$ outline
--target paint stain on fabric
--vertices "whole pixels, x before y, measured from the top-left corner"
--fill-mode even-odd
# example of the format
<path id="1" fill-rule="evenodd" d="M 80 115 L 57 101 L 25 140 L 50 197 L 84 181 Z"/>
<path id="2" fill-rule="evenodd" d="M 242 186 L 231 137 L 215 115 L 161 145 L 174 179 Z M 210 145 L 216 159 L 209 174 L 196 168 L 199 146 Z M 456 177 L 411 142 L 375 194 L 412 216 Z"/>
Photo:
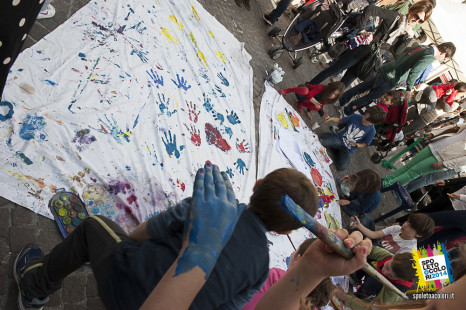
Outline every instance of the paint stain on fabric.
<path id="1" fill-rule="evenodd" d="M 177 19 L 176 16 L 175 16 L 171 14 L 170 13 L 169 18 L 170 20 L 174 22 L 180 31 L 183 31 L 184 27 L 184 26 L 181 21 L 180 23 Z"/>
<path id="2" fill-rule="evenodd" d="M 241 142 L 240 142 L 238 138 L 236 140 L 236 146 L 237 150 L 241 153 L 251 153 L 250 146 L 249 148 L 249 143 L 246 142 L 244 138 Z"/>
<path id="3" fill-rule="evenodd" d="M 12 103 L 7 101 L 1 101 L 0 104 L 0 121 L 5 121 L 12 118 L 12 117 L 14 113 L 14 108 Z M 6 108 L 1 108 L 4 107 Z"/>
<path id="4" fill-rule="evenodd" d="M 220 51 L 216 50 L 218 51 L 215 51 L 216 56 L 224 63 L 222 64 L 226 64 L 227 63 L 227 59 L 224 54 L 223 55 Z"/>
<path id="5" fill-rule="evenodd" d="M 166 38 L 169 44 L 175 43 L 175 44 L 179 45 L 179 43 L 177 39 L 171 34 L 169 30 L 163 27 L 161 27 L 161 32 Z"/>
<path id="6" fill-rule="evenodd" d="M 200 146 L 201 144 L 201 140 L 200 131 L 196 129 L 193 125 L 189 126 L 192 128 L 187 128 L 189 127 L 185 124 L 184 124 L 190 135 L 190 139 L 192 143 L 196 146 Z"/>
<path id="7" fill-rule="evenodd" d="M 89 147 L 89 145 L 97 140 L 94 136 L 90 135 L 90 130 L 88 129 L 82 129 L 84 130 L 77 131 L 75 136 L 72 141 L 73 143 L 77 143 L 78 145 L 76 146 L 79 152 L 81 152 Z"/>
<path id="8" fill-rule="evenodd" d="M 211 38 L 215 38 L 214 33 L 212 31 L 208 31 L 209 34 Z"/>
<path id="9" fill-rule="evenodd" d="M 199 60 L 203 62 L 205 66 L 208 66 L 206 59 L 204 55 L 201 51 L 198 50 L 197 52 L 197 56 Z"/>
<path id="10" fill-rule="evenodd" d="M 194 36 L 192 32 L 190 33 L 188 34 L 190 35 L 188 35 L 194 45 L 196 49 L 198 48 L 197 41 Z"/>
<path id="11" fill-rule="evenodd" d="M 20 91 L 25 94 L 32 95 L 35 93 L 35 89 L 32 85 L 22 82 L 24 83 L 20 83 L 18 87 L 19 87 Z"/>
<path id="12" fill-rule="evenodd" d="M 185 183 L 181 182 L 178 178 L 177 181 L 177 183 L 179 187 L 180 187 L 183 192 L 185 191 Z"/>
<path id="13" fill-rule="evenodd" d="M 130 191 L 132 187 L 131 186 L 129 183 L 127 183 L 119 181 L 113 181 L 113 183 L 110 183 L 109 186 L 110 187 L 109 190 L 110 193 L 116 195 L 121 193 L 125 194 L 129 191 Z"/>
<path id="14" fill-rule="evenodd" d="M 54 86 L 58 84 L 57 83 L 50 80 L 46 80 L 44 81 L 48 83 L 47 84 Z"/>
<path id="15" fill-rule="evenodd" d="M 139 206 L 137 202 L 137 197 L 133 194 L 131 194 L 131 195 L 127 197 L 127 200 L 129 204 L 133 204 L 133 205 L 137 207 L 135 208 L 139 208 Z"/>
<path id="16" fill-rule="evenodd" d="M 58 156 L 56 156 L 56 159 L 60 161 L 65 162 L 65 161 L 62 157 Z"/>
<path id="17" fill-rule="evenodd" d="M 224 140 L 221 134 L 215 127 L 208 123 L 206 123 L 205 126 L 205 131 L 206 137 L 208 144 L 216 146 L 216 147 L 225 152 L 230 150 L 231 148 L 230 146 L 225 139 Z"/>
<path id="18" fill-rule="evenodd" d="M 196 20 L 200 21 L 200 17 L 199 17 L 198 13 L 194 7 L 193 5 L 192 7 L 192 11 L 193 15 Z"/>
<path id="19" fill-rule="evenodd" d="M 41 131 L 45 128 L 46 122 L 45 122 L 43 117 L 40 116 L 28 115 L 25 120 L 24 120 L 19 134 L 22 139 L 25 140 L 31 140 L 35 138 L 36 134 L 36 132 Z M 40 134 L 39 137 L 42 141 L 46 138 L 45 134 Z"/>
<path id="20" fill-rule="evenodd" d="M 289 126 L 288 121 L 287 123 L 286 118 L 283 112 L 280 112 L 277 116 L 280 123 L 286 128 L 290 127 Z"/>
<path id="21" fill-rule="evenodd" d="M 23 153 L 21 152 L 16 152 L 16 154 L 26 165 L 30 165 L 34 163 Z"/>
<path id="22" fill-rule="evenodd" d="M 298 128 L 299 126 L 300 128 L 299 119 L 295 114 L 294 112 L 287 112 L 289 113 L 289 117 L 291 122 L 293 126 L 294 127 Z"/>

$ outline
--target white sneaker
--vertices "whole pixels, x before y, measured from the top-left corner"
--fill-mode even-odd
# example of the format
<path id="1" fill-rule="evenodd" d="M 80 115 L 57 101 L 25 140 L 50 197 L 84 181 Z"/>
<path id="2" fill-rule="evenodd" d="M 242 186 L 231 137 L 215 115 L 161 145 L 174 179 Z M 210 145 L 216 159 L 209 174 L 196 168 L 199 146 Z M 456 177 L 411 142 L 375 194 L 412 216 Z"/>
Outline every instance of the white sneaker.
<path id="1" fill-rule="evenodd" d="M 46 8 L 41 10 L 38 15 L 37 18 L 38 19 L 43 19 L 52 18 L 55 14 L 56 12 L 54 7 L 50 4 L 46 7 Z"/>

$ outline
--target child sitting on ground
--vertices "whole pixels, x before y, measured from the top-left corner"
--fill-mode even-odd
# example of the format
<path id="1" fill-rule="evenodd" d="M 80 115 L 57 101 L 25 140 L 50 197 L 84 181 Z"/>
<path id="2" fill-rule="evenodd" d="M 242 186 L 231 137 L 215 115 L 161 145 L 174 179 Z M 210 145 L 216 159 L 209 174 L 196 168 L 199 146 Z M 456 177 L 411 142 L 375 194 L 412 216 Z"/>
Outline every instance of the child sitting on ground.
<path id="1" fill-rule="evenodd" d="M 368 257 L 368 261 L 372 260 L 372 265 L 397 288 L 404 293 L 413 285 L 416 272 L 413 267 L 412 254 L 408 253 L 403 253 L 394 255 L 381 247 L 374 246 Z M 367 299 L 372 299 L 372 304 L 382 304 L 399 302 L 404 300 L 398 294 L 361 270 L 356 271 L 350 277 L 358 284 L 364 279 L 354 296 L 348 295 L 341 289 L 336 290 L 335 296 L 348 307 L 354 310 L 368 310 L 372 308 L 367 305 Z"/>
<path id="2" fill-rule="evenodd" d="M 426 238 L 433 234 L 435 225 L 433 220 L 427 215 L 420 213 L 411 213 L 406 221 L 402 226 L 396 225 L 387 227 L 382 230 L 375 231 L 375 223 L 371 216 L 365 216 L 360 219 L 356 216 L 351 217 L 352 224 L 351 227 L 359 230 L 366 236 L 372 240 L 381 239 L 380 245 L 393 254 L 404 253 L 411 253 L 413 249 L 417 249 L 417 238 Z"/>
<path id="3" fill-rule="evenodd" d="M 160 298 L 159 283 L 174 282 L 191 273 L 199 275 L 202 288 L 193 300 L 187 300 L 187 295 L 192 296 L 198 287 L 186 287 L 185 282 L 178 283 L 176 288 L 181 296 L 171 301 L 170 307 L 180 309 L 177 305 L 183 300 L 194 309 L 241 308 L 261 287 L 268 275 L 269 259 L 266 230 L 286 234 L 303 225 L 281 209 L 279 203 L 282 196 L 287 194 L 308 213 L 313 216 L 318 208 L 317 192 L 309 179 L 303 174 L 293 169 L 285 168 L 275 170 L 262 179 L 257 180 L 248 207 L 237 202 L 227 174 L 208 162 L 203 169 L 199 169 L 194 183 L 193 198 L 187 198 L 142 223 L 128 236 L 116 223 L 102 216 L 92 216 L 87 218 L 63 241 L 46 256 L 37 245 L 26 246 L 19 254 L 13 268 L 20 291 L 18 301 L 20 308 L 39 308 L 48 301 L 48 296 L 61 288 L 63 279 L 89 260 L 96 280 L 99 294 L 107 309 L 150 309 Z M 233 216 L 222 209 L 225 204 L 231 209 L 242 209 Z M 231 227 L 231 236 L 220 234 L 223 226 Z M 211 228 L 202 223 L 212 219 L 216 220 Z M 196 217 L 193 210 L 197 210 L 200 214 Z M 201 239 L 205 241 L 198 244 Z"/>
<path id="4" fill-rule="evenodd" d="M 321 85 L 303 84 L 298 87 L 285 89 L 280 90 L 280 94 L 284 95 L 294 91 L 298 100 L 297 104 L 300 112 L 303 113 L 303 107 L 306 107 L 307 111 L 306 112 L 307 117 L 312 120 L 310 112 L 312 110 L 317 111 L 321 117 L 325 116 L 323 108 L 323 105 L 335 103 L 337 101 L 338 101 L 345 88 L 344 84 L 340 82 L 331 82 L 327 86 Z M 329 118 L 327 115 L 324 119 L 324 121 Z"/>
<path id="5" fill-rule="evenodd" d="M 346 187 L 349 187 L 349 199 L 341 199 L 338 201 L 343 211 L 352 217 L 360 214 L 373 212 L 379 205 L 381 198 L 380 187 L 381 189 L 381 180 L 379 174 L 375 171 L 371 169 L 364 169 L 350 176 L 344 176 L 338 179 L 337 182 L 345 184 Z"/>
<path id="6" fill-rule="evenodd" d="M 331 280 L 327 276 L 306 298 L 306 303 L 310 303 L 314 307 L 322 307 L 328 304 L 331 294 L 335 288 Z M 243 308 L 243 310 L 254 310 L 257 304 L 270 287 L 280 279 L 286 272 L 286 271 L 279 268 L 271 268 L 267 279 L 262 287 Z M 291 268 L 302 256 L 309 247 L 316 239 L 310 238 L 304 241 L 298 248 L 297 250 L 292 253 L 289 262 L 289 268 Z"/>

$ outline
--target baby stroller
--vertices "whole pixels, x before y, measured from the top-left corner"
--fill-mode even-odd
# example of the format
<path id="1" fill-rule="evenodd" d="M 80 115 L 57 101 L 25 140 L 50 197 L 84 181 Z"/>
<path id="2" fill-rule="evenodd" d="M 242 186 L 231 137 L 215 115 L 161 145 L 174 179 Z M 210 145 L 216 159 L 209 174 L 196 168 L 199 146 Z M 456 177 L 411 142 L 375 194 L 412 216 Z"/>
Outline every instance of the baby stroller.
<path id="1" fill-rule="evenodd" d="M 279 58 L 286 49 L 292 59 L 294 69 L 298 68 L 303 62 L 302 56 L 299 56 L 298 52 L 309 49 L 318 45 L 323 46 L 322 42 L 328 40 L 345 22 L 349 15 L 345 15 L 339 5 L 333 0 L 318 0 L 302 8 L 301 12 L 295 16 L 283 35 L 280 35 L 281 29 L 276 26 L 267 34 L 272 37 L 281 37 L 281 46 L 273 46 L 268 52 L 270 57 L 275 60 Z"/>
<path id="2" fill-rule="evenodd" d="M 403 142 L 404 138 L 402 130 L 405 125 L 407 120 L 408 102 L 407 100 L 403 100 L 400 106 L 389 106 L 384 124 L 377 129 L 376 135 L 371 143 L 376 147 L 376 152 L 371 156 L 371 160 L 376 164 L 380 163 L 388 154 L 392 148 Z"/>

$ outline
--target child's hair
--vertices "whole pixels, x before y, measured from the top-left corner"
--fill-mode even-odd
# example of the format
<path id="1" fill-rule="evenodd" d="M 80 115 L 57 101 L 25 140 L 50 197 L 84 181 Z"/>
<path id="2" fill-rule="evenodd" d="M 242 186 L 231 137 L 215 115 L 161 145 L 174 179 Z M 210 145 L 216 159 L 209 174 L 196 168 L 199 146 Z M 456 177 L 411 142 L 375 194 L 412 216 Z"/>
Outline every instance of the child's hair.
<path id="1" fill-rule="evenodd" d="M 396 276 L 401 279 L 407 281 L 411 280 L 416 276 L 416 272 L 414 268 L 413 267 L 413 257 L 411 253 L 400 253 L 393 256 L 391 267 Z"/>
<path id="2" fill-rule="evenodd" d="M 408 218 L 407 220 L 410 224 L 411 226 L 421 238 L 426 238 L 432 235 L 434 231 L 435 225 L 435 224 L 432 218 L 425 214 L 419 213 L 411 213 Z"/>
<path id="3" fill-rule="evenodd" d="M 330 83 L 322 90 L 321 95 L 322 101 L 328 103 L 328 104 L 332 104 L 339 100 L 343 92 L 344 92 L 345 86 L 342 82 L 336 81 L 338 82 L 332 82 Z M 330 95 L 335 92 L 336 92 L 336 96 L 333 98 L 328 99 Z"/>
<path id="4" fill-rule="evenodd" d="M 417 2 L 410 6 L 408 11 L 408 15 L 413 14 L 411 15 L 418 14 L 423 12 L 425 13 L 424 22 L 428 20 L 432 14 L 434 6 L 433 5 L 431 1 L 427 0 L 422 0 Z"/>
<path id="5" fill-rule="evenodd" d="M 377 193 L 380 189 L 382 184 L 381 183 L 381 179 L 379 174 L 375 170 L 371 169 L 364 169 L 348 177 L 350 181 L 354 185 L 352 190 L 359 192 L 373 194 Z"/>
<path id="6" fill-rule="evenodd" d="M 322 307 L 328 304 L 332 293 L 335 288 L 334 284 L 332 282 L 329 277 L 327 277 L 319 283 L 313 291 L 305 298 L 301 299 L 301 305 L 311 305 L 315 307 Z M 303 255 L 304 253 L 314 241 L 318 240 L 314 238 L 308 238 L 300 245 L 296 251 L 296 255 Z"/>
<path id="7" fill-rule="evenodd" d="M 452 58 L 454 55 L 456 51 L 456 49 L 455 45 L 451 42 L 445 42 L 438 45 L 437 44 L 437 49 L 442 53 L 446 53 L 445 58 Z"/>
<path id="8" fill-rule="evenodd" d="M 459 92 L 466 92 L 466 83 L 464 82 L 459 82 L 455 84 L 454 89 L 458 91 Z"/>
<path id="9" fill-rule="evenodd" d="M 288 168 L 281 168 L 270 173 L 257 184 L 250 199 L 249 210 L 261 219 L 268 231 L 284 232 L 302 227 L 301 223 L 286 213 L 281 207 L 279 203 L 283 195 L 287 195 L 306 212 L 314 217 L 318 207 L 318 201 L 317 192 L 315 188 L 307 177 L 299 171 Z"/>
<path id="10" fill-rule="evenodd" d="M 392 105 L 395 106 L 399 105 L 401 102 L 401 96 L 399 91 L 394 90 L 390 90 L 385 94 L 391 98 Z"/>
<path id="11" fill-rule="evenodd" d="M 369 116 L 367 119 L 367 121 L 371 122 L 372 124 L 376 124 L 384 122 L 386 117 L 386 113 L 384 109 L 381 107 L 377 105 L 375 106 L 373 106 L 369 107 L 365 113 L 366 115 L 368 112 Z"/>

